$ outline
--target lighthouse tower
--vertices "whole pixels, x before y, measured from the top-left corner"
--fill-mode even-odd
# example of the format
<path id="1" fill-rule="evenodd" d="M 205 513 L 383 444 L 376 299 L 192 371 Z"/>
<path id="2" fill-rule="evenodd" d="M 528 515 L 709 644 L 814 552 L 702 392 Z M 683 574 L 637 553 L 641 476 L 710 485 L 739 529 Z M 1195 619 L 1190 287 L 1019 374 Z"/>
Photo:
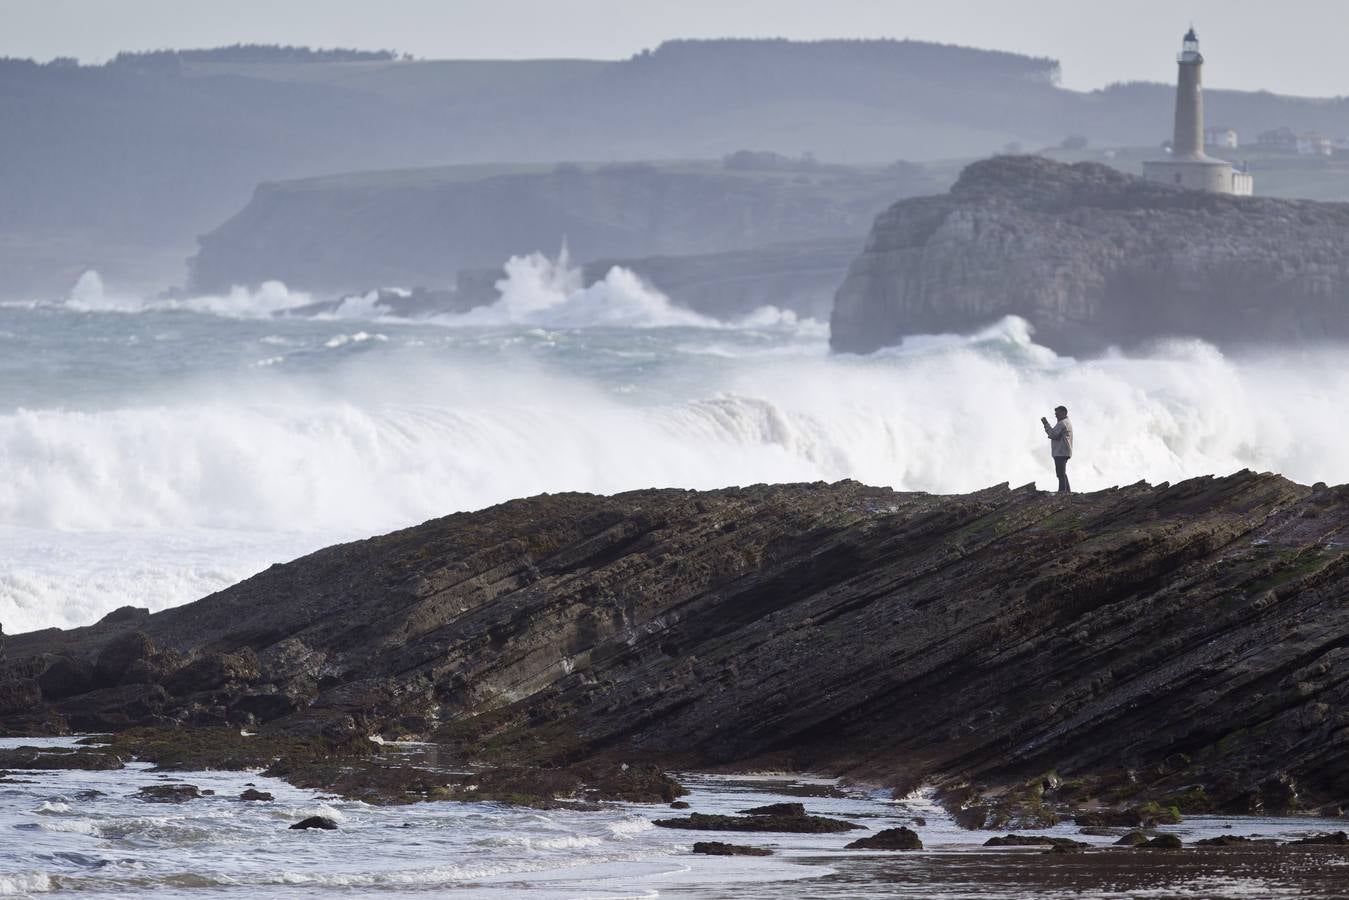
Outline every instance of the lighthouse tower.
<path id="1" fill-rule="evenodd" d="M 1144 177 L 1148 180 L 1188 189 L 1231 194 L 1250 195 L 1253 191 L 1253 179 L 1248 173 L 1236 171 L 1230 163 L 1204 154 L 1204 130 L 1202 80 L 1203 57 L 1199 50 L 1199 40 L 1192 27 L 1184 36 L 1181 51 L 1178 55 L 1178 75 L 1173 138 L 1170 158 L 1162 160 L 1144 162 Z"/>

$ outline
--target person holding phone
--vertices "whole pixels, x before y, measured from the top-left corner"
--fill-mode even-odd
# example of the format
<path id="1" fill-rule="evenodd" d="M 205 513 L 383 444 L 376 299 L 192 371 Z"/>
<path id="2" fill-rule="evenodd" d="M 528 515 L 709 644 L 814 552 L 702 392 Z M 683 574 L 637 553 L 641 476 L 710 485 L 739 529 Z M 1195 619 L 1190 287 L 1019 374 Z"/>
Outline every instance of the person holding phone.
<path id="1" fill-rule="evenodd" d="M 1073 431 L 1066 407 L 1061 405 L 1054 409 L 1057 421 L 1052 427 L 1046 418 L 1042 417 L 1041 422 L 1047 436 L 1051 442 L 1051 451 L 1058 480 L 1058 493 L 1072 493 L 1066 471 L 1067 463 L 1072 456 L 1073 438 Z"/>

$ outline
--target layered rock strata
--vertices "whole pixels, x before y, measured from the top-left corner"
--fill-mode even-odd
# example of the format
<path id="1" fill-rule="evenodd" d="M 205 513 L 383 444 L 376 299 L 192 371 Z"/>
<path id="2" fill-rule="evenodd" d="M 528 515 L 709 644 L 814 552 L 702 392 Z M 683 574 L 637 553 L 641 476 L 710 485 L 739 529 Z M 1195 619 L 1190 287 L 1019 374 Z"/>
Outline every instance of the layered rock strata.
<path id="1" fill-rule="evenodd" d="M 257 728 L 263 739 L 367 742 L 366 734 L 415 735 L 440 743 L 444 760 L 553 765 L 617 761 L 691 767 L 772 767 L 840 773 L 889 782 L 900 792 L 931 783 L 970 826 L 1037 828 L 1063 808 L 1128 806 L 1144 818 L 1211 809 L 1276 812 L 1340 808 L 1349 789 L 1349 487 L 1301 486 L 1274 475 L 1244 473 L 1155 486 L 1142 483 L 1071 498 L 1002 485 L 960 497 L 898 492 L 853 483 L 764 486 L 713 491 L 647 490 L 607 497 L 566 493 L 520 500 L 317 552 L 186 606 L 151 615 L 128 609 L 87 628 L 9 636 L 0 721 L 8 731 L 121 730 L 133 725 Z"/>

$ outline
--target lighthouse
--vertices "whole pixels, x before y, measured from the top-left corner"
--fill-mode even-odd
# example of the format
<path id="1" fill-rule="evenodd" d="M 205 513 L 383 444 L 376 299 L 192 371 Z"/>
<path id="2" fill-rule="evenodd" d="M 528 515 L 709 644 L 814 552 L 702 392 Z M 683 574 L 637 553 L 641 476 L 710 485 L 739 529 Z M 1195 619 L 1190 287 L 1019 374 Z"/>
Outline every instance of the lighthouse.
<path id="1" fill-rule="evenodd" d="M 1229 162 L 1207 156 L 1204 152 L 1204 127 L 1202 81 L 1203 58 L 1195 30 L 1191 27 L 1182 40 L 1182 48 L 1177 58 L 1178 70 L 1173 137 L 1169 159 L 1144 162 L 1144 177 L 1148 180 L 1181 188 L 1228 194 L 1249 195 L 1253 193 L 1253 179 L 1250 174 L 1236 170 Z"/>

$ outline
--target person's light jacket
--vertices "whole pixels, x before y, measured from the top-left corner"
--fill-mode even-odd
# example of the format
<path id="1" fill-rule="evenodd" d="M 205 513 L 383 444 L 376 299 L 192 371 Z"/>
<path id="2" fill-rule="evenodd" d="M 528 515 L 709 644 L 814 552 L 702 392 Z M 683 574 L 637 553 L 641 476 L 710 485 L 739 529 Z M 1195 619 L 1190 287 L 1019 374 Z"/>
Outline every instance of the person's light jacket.
<path id="1" fill-rule="evenodd" d="M 1051 452 L 1053 457 L 1072 457 L 1073 431 L 1069 418 L 1065 417 L 1052 426 L 1043 422 L 1045 431 L 1051 441 Z"/>

